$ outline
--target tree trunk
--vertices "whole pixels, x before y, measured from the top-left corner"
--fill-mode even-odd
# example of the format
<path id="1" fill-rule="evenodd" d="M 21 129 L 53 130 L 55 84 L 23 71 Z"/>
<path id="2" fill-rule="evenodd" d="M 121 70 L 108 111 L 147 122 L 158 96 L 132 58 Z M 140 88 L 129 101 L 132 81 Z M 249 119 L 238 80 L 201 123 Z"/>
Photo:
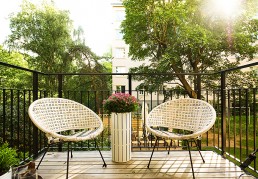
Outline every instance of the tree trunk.
<path id="1" fill-rule="evenodd" d="M 177 76 L 185 89 L 187 92 L 189 96 L 189 97 L 193 98 L 197 98 L 197 94 L 196 93 L 189 84 L 185 78 L 185 75 L 183 75 L 177 74 Z M 181 73 L 180 69 L 175 65 L 173 63 L 172 68 L 175 72 L 176 73 Z"/>

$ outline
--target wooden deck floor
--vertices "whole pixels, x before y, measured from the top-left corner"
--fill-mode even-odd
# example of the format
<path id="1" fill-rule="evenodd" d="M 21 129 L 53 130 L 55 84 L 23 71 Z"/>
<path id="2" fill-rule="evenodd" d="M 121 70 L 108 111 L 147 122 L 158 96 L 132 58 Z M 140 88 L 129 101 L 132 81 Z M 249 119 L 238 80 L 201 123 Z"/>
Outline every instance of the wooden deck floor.
<path id="1" fill-rule="evenodd" d="M 107 164 L 107 168 L 102 168 L 103 163 L 98 152 L 99 151 L 93 151 L 77 152 L 73 152 L 73 157 L 70 161 L 69 174 L 70 179 L 110 178 L 114 179 L 121 178 L 162 178 L 179 178 L 183 179 L 188 178 L 192 178 L 191 167 L 188 152 L 186 151 L 172 151 L 169 156 L 166 151 L 155 151 L 149 170 L 147 166 L 151 152 L 132 152 L 132 160 L 126 163 L 118 163 L 112 162 L 111 151 L 101 151 Z M 201 178 L 206 179 L 213 178 L 238 178 L 243 173 L 241 169 L 219 155 L 211 151 L 203 151 L 202 153 L 206 162 L 203 164 L 198 152 L 192 152 L 195 174 L 196 178 Z M 45 179 L 61 179 L 65 178 L 66 172 L 66 162 L 67 152 L 48 152 L 39 168 L 38 173 Z M 245 175 L 240 178 L 253 178 L 252 176 Z M 36 164 L 39 162 L 36 159 Z"/>

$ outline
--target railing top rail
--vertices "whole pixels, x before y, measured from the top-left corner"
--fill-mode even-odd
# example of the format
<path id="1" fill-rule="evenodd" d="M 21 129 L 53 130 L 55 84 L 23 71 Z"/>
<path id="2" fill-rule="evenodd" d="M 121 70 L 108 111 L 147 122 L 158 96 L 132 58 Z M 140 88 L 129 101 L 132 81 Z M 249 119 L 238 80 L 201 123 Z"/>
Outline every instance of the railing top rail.
<path id="1" fill-rule="evenodd" d="M 3 62 L 0 61 L 0 65 L 2 65 L 13 68 L 26 71 L 34 73 L 35 72 L 41 74 L 45 74 L 45 73 L 34 70 L 29 69 L 22 67 L 10 64 Z"/>
<path id="2" fill-rule="evenodd" d="M 212 75 L 220 73 L 227 72 L 240 69 L 249 67 L 258 65 L 258 62 L 256 62 L 240 66 L 224 70 L 218 71 L 220 72 L 202 73 L 150 73 L 152 74 L 148 73 L 45 73 L 34 70 L 29 69 L 22 67 L 10 64 L 3 62 L 0 61 L 0 65 L 8 66 L 9 67 L 26 71 L 31 72 L 33 72 L 45 75 L 146 75 L 150 76 L 161 75 Z"/>
<path id="3" fill-rule="evenodd" d="M 22 70 L 30 72 L 34 72 L 45 75 L 153 75 L 151 76 L 160 75 L 212 75 L 216 73 L 44 73 L 39 71 L 33 70 L 18 66 L 6 63 L 7 62 L 1 62 L 0 60 L 0 65 L 7 66 L 13 68 Z"/>
<path id="4" fill-rule="evenodd" d="M 253 62 L 255 63 L 252 63 L 240 66 L 228 69 L 224 70 L 223 70 L 217 73 L 227 72 L 237 70 L 244 68 L 250 67 L 258 65 L 258 62 Z"/>
<path id="5" fill-rule="evenodd" d="M 217 73 L 49 73 L 46 75 L 146 75 L 150 76 L 161 75 L 212 75 Z"/>

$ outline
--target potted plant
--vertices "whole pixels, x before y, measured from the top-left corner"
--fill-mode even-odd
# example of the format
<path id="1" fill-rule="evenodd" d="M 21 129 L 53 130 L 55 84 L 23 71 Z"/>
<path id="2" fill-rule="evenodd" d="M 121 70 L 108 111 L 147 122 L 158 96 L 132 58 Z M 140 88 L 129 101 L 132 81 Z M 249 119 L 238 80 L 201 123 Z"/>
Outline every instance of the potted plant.
<path id="1" fill-rule="evenodd" d="M 7 144 L 6 142 L 1 144 L 1 141 L 0 144 L 0 176 L 4 177 L 3 178 L 8 176 L 12 176 L 11 167 L 19 164 L 20 158 L 19 160 L 18 155 L 16 151 L 16 150 L 8 146 L 8 142 Z"/>
<path id="2" fill-rule="evenodd" d="M 137 110 L 139 105 L 136 98 L 133 96 L 129 94 L 123 93 L 113 93 L 108 99 L 103 101 L 104 109 L 108 114 L 115 113 L 124 113 L 133 112 Z"/>
<path id="3" fill-rule="evenodd" d="M 131 112 L 137 111 L 139 104 L 134 96 L 124 93 L 116 93 L 111 95 L 108 99 L 103 101 L 103 106 L 105 111 L 109 114 L 111 114 L 111 140 L 112 160 L 115 162 L 126 162 L 130 160 L 131 158 Z"/>

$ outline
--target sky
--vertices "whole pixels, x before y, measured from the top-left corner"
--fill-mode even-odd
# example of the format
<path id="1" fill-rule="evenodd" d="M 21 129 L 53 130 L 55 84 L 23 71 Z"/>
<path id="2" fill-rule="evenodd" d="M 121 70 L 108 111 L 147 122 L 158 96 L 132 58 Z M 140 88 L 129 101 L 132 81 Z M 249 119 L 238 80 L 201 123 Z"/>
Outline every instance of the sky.
<path id="1" fill-rule="evenodd" d="M 84 31 L 85 38 L 86 42 L 86 45 L 90 47 L 97 55 L 102 55 L 110 50 L 111 46 L 112 34 L 112 13 L 111 0 L 54 0 L 56 7 L 61 10 L 68 10 L 70 13 L 70 17 L 73 21 L 74 28 L 81 26 Z M 1 45 L 10 33 L 9 26 L 9 18 L 10 13 L 20 12 L 20 7 L 22 0 L 9 0 L 7 1 L 1 2 L 0 9 L 0 43 Z M 29 0 L 30 2 L 37 3 L 42 2 L 39 0 Z"/>

